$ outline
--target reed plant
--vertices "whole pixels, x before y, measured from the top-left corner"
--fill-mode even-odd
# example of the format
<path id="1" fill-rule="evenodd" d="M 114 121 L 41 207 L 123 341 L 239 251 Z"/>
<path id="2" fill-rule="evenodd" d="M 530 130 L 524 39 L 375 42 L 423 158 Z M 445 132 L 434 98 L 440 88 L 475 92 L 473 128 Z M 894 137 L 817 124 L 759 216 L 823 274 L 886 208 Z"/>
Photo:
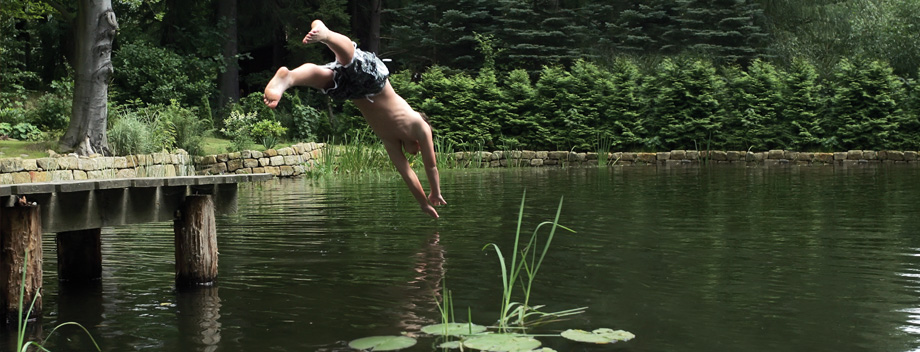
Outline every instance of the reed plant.
<path id="1" fill-rule="evenodd" d="M 319 159 L 311 167 L 310 175 L 314 177 L 331 174 L 350 174 L 354 175 L 366 173 L 373 173 L 390 168 L 389 159 L 381 143 L 370 138 L 368 130 L 359 130 L 359 131 L 350 137 L 346 135 L 342 143 L 336 143 L 335 138 L 327 141 Z"/>
<path id="2" fill-rule="evenodd" d="M 28 250 L 26 249 L 23 264 L 18 304 L 17 327 L 17 337 L 16 352 L 27 352 L 31 346 L 41 351 L 51 351 L 43 346 L 48 338 L 56 332 L 60 328 L 66 326 L 77 326 L 85 332 L 93 344 L 97 351 L 102 351 L 98 344 L 86 328 L 80 324 L 75 322 L 65 322 L 55 326 L 41 343 L 33 341 L 26 341 L 26 329 L 36 302 L 41 293 L 37 293 L 33 298 L 27 311 L 23 314 L 25 287 L 27 269 L 26 267 L 29 260 Z"/>
<path id="3" fill-rule="evenodd" d="M 544 221 L 537 225 L 526 244 L 521 249 L 521 230 L 526 193 L 522 197 L 510 264 L 506 259 L 498 245 L 494 243 L 486 244 L 484 250 L 490 246 L 494 249 L 498 257 L 501 270 L 503 292 L 498 327 L 500 331 L 505 332 L 515 328 L 523 328 L 529 325 L 535 325 L 557 320 L 570 315 L 582 313 L 586 308 L 584 307 L 556 312 L 543 312 L 538 310 L 544 306 L 531 306 L 530 301 L 533 282 L 536 277 L 555 236 L 557 229 L 561 229 L 574 233 L 574 230 L 559 224 L 559 217 L 561 213 L 563 198 L 561 198 L 553 221 Z M 549 232 L 541 251 L 538 247 L 540 230 L 545 226 L 550 226 Z M 524 297 L 523 302 L 512 302 L 512 297 L 517 284 L 521 285 Z"/>
<path id="4" fill-rule="evenodd" d="M 607 163 L 609 158 L 609 154 L 612 148 L 613 139 L 606 135 L 598 134 L 597 139 L 597 144 L 598 166 L 601 167 L 607 166 Z"/>
<path id="5" fill-rule="evenodd" d="M 434 141 L 434 145 L 436 156 L 436 160 L 438 169 L 456 168 L 459 162 L 455 155 L 455 145 L 449 140 L 445 138 L 436 138 Z"/>

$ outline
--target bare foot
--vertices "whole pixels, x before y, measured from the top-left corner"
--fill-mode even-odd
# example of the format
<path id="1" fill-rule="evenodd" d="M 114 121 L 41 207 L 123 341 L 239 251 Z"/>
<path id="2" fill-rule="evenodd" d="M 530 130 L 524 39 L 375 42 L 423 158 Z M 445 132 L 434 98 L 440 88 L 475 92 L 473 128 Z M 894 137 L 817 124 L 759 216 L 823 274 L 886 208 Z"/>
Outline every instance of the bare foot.
<path id="1" fill-rule="evenodd" d="M 329 35 L 329 30 L 321 20 L 314 20 L 311 25 L 311 31 L 307 33 L 307 34 L 303 40 L 303 44 L 308 44 L 320 42 L 324 42 L 328 39 Z"/>
<path id="2" fill-rule="evenodd" d="M 268 107 L 273 109 L 278 105 L 283 93 L 291 84 L 289 76 L 290 71 L 287 67 L 282 67 L 277 70 L 275 75 L 267 85 L 264 92 L 264 102 Z"/>

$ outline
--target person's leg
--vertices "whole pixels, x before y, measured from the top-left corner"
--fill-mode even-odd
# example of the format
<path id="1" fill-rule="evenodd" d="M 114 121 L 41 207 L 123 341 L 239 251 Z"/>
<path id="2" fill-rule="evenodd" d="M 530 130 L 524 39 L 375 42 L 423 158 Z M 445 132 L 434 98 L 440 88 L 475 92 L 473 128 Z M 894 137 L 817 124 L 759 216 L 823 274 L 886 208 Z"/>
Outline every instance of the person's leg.
<path id="1" fill-rule="evenodd" d="M 306 44 L 320 42 L 326 44 L 329 49 L 336 55 L 336 61 L 343 65 L 348 65 L 353 60 L 355 49 L 352 40 L 346 36 L 328 29 L 322 21 L 318 20 L 314 20 L 311 25 L 312 28 L 302 41 Z"/>
<path id="2" fill-rule="evenodd" d="M 326 89 L 330 88 L 334 85 L 333 80 L 334 75 L 332 70 L 310 63 L 299 66 L 293 70 L 283 67 L 279 68 L 275 75 L 266 87 L 264 94 L 264 102 L 271 108 L 275 108 L 281 98 L 284 91 L 293 86 L 306 86 L 321 89 Z"/>

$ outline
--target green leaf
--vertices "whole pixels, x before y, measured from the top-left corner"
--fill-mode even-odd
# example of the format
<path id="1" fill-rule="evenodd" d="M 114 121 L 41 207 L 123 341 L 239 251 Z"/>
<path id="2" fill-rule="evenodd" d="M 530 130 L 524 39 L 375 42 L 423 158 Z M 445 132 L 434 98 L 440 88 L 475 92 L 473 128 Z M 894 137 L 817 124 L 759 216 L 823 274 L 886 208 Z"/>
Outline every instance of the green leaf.
<path id="1" fill-rule="evenodd" d="M 402 349 L 410 347 L 416 344 L 417 340 L 406 336 L 373 336 L 357 339 L 348 343 L 349 347 L 360 350 L 377 351 L 390 351 Z"/>
<path id="2" fill-rule="evenodd" d="M 448 323 L 446 324 L 438 324 L 426 326 L 421 328 L 421 332 L 433 335 L 438 335 L 457 336 L 477 334 L 486 331 L 486 327 L 474 324 L 464 323 Z"/>
<path id="3" fill-rule="evenodd" d="M 507 351 L 511 352 L 516 351 L 530 351 L 539 347 L 541 342 L 530 337 L 517 335 L 503 334 L 490 334 L 471 337 L 463 341 L 462 345 L 468 348 L 486 351 L 502 352 Z"/>
<path id="4" fill-rule="evenodd" d="M 570 329 L 562 332 L 561 336 L 567 339 L 580 342 L 604 344 L 621 341 L 627 341 L 632 339 L 636 336 L 629 332 L 622 330 L 614 330 L 607 328 L 600 328 L 602 329 L 597 329 L 592 332 L 576 329 Z"/>
<path id="5" fill-rule="evenodd" d="M 461 348 L 461 341 L 449 341 L 443 343 L 438 346 L 438 348 L 449 349 L 457 349 Z"/>

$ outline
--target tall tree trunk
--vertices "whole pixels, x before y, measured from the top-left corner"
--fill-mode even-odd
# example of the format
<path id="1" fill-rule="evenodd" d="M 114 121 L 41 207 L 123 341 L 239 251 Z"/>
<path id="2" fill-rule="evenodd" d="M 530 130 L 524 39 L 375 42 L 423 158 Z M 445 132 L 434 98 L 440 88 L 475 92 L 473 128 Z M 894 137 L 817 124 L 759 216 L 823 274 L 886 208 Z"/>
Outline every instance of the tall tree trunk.
<path id="1" fill-rule="evenodd" d="M 376 53 L 379 53 L 380 43 L 380 36 L 381 16 L 383 4 L 383 0 L 356 0 L 351 2 L 350 9 L 351 13 L 352 31 L 360 46 L 363 50 Z"/>
<path id="2" fill-rule="evenodd" d="M 365 44 L 365 49 L 370 52 L 379 53 L 380 43 L 381 11 L 382 13 L 383 0 L 371 0 L 369 3 L 369 17 L 368 26 L 369 24 L 366 46 Z"/>
<path id="3" fill-rule="evenodd" d="M 222 106 L 230 102 L 237 102 L 240 98 L 238 53 L 237 0 L 219 0 L 217 5 L 218 7 L 218 22 L 226 21 L 224 33 L 225 39 L 222 49 L 222 53 L 225 65 L 224 69 L 219 75 L 219 84 L 220 96 L 218 106 Z"/>
<path id="4" fill-rule="evenodd" d="M 80 155 L 87 155 L 98 153 L 109 155 L 106 133 L 107 111 L 107 98 L 108 86 L 113 70 L 111 59 L 112 42 L 115 36 L 118 26 L 110 0 L 79 0 L 76 31 L 75 85 L 72 115 L 69 127 L 60 142 L 60 149 L 65 152 L 74 152 Z"/>

